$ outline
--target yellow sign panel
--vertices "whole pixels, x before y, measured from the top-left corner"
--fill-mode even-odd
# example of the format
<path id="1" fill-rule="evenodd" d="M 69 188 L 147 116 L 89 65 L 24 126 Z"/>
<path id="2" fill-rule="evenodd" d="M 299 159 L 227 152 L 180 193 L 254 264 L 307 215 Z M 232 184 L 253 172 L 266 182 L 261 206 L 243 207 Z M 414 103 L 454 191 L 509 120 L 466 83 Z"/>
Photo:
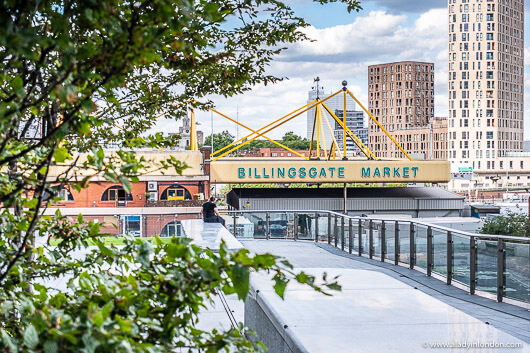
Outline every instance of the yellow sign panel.
<path id="1" fill-rule="evenodd" d="M 402 160 L 386 161 L 348 160 L 330 161 L 270 160 L 231 159 L 227 160 L 211 162 L 210 179 L 211 183 L 350 183 L 354 182 L 363 183 L 391 183 L 400 182 L 417 183 L 421 182 L 436 183 L 442 183 L 450 181 L 450 163 L 446 161 L 412 161 Z"/>

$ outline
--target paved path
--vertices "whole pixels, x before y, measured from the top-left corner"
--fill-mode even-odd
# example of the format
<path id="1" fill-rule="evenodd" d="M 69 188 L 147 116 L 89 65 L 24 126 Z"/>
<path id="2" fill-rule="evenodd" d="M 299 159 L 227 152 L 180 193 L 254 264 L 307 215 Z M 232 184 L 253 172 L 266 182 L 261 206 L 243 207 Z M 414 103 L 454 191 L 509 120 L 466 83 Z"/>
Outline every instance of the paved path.
<path id="1" fill-rule="evenodd" d="M 527 309 L 477 296 L 471 296 L 463 290 L 450 286 L 439 280 L 425 275 L 421 272 L 398 266 L 349 254 L 327 244 L 297 241 L 299 242 L 281 240 L 248 240 L 241 243 L 252 252 L 260 253 L 269 252 L 273 254 L 287 258 L 293 266 L 303 268 L 341 268 L 370 270 L 383 273 L 415 288 L 467 314 L 523 341 L 530 345 L 530 313 Z M 530 350 L 529 346 L 522 351 Z"/>

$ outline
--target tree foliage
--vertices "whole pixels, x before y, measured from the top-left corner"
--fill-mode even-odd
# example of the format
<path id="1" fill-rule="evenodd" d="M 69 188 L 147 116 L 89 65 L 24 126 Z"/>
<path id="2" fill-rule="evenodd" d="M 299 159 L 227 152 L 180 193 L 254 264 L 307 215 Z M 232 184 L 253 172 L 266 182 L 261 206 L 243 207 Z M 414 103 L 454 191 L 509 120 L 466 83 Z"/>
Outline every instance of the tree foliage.
<path id="1" fill-rule="evenodd" d="M 275 0 L 221 1 L 142 0 L 131 2 L 119 0 L 83 1 L 26 1 L 4 0 L 0 9 L 0 71 L 2 86 L 0 93 L 0 257 L 0 350 L 6 352 L 166 352 L 182 345 L 208 352 L 222 350 L 250 351 L 255 349 L 237 328 L 223 332 L 205 332 L 195 328 L 198 311 L 215 292 L 236 293 L 243 299 L 248 287 L 249 270 L 272 270 L 279 295 L 290 277 L 289 266 L 270 255 L 250 255 L 245 252 L 215 254 L 192 246 L 184 240 L 174 239 L 169 244 L 151 243 L 138 239 L 130 239 L 123 248 L 107 247 L 100 242 L 94 251 L 87 247 L 89 240 L 96 243 L 101 235 L 99 223 L 84 222 L 81 216 L 74 222 L 58 212 L 53 216 L 43 216 L 41 211 L 56 202 L 53 190 L 69 182 L 80 191 L 95 175 L 120 184 L 128 191 L 141 174 L 148 171 L 148 162 L 134 153 L 134 149 L 173 146 L 176 141 L 161 134 L 148 134 L 162 113 L 167 120 L 185 116 L 189 104 L 201 105 L 191 100 L 213 94 L 229 96 L 251 89 L 253 85 L 274 83 L 281 80 L 266 73 L 266 67 L 287 43 L 307 39 L 300 29 L 307 24 L 287 6 Z M 158 167 L 180 172 L 187 166 L 172 157 Z M 67 291 L 54 289 L 54 284 L 69 278 Z M 349 10 L 359 10 L 357 0 L 345 0 Z M 56 247 L 48 245 L 51 238 L 62 240 Z M 71 256 L 76 251 L 89 254 L 81 258 Z M 104 151 L 103 147 L 116 147 L 112 155 Z M 324 283 L 324 288 L 337 288 L 335 283 Z M 59 175 L 49 172 L 61 166 Z M 44 237 L 45 242 L 36 242 L 36 236 Z M 314 286 L 314 278 L 308 277 L 307 283 Z"/>
<path id="2" fill-rule="evenodd" d="M 528 216 L 529 215 L 513 213 L 509 213 L 506 215 L 501 215 L 486 219 L 483 226 L 480 229 L 480 233 L 484 234 L 501 235 L 519 236 L 526 237 L 530 237 L 530 220 Z"/>
<path id="3" fill-rule="evenodd" d="M 310 146 L 310 141 L 292 132 L 287 132 L 278 142 L 291 149 L 298 150 L 309 150 Z M 256 139 L 245 144 L 239 149 L 233 152 L 235 153 L 242 151 L 250 151 L 254 150 L 257 151 L 261 148 L 281 148 L 280 146 L 266 139 Z M 233 136 L 227 131 L 224 131 L 213 135 L 214 147 L 214 151 L 217 151 L 235 141 Z M 211 146 L 211 135 L 206 137 L 203 146 Z M 316 141 L 314 141 L 314 146 L 316 145 Z M 224 150 L 228 151 L 229 149 Z"/>
<path id="4" fill-rule="evenodd" d="M 213 152 L 217 151 L 225 147 L 234 142 L 234 136 L 230 134 L 227 130 L 217 133 L 213 134 Z M 205 138 L 203 146 L 212 146 L 212 135 L 210 135 Z"/>

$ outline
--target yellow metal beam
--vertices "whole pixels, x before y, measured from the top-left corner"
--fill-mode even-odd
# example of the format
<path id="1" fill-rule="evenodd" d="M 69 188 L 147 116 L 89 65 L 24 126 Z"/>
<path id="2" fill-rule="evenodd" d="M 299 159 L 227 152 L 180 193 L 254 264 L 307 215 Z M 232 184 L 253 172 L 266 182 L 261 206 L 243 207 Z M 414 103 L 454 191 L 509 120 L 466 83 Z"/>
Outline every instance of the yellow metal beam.
<path id="1" fill-rule="evenodd" d="M 409 160 L 413 160 L 409 155 L 401 146 L 387 131 L 372 115 L 357 99 L 349 90 L 347 90 L 348 94 L 354 99 L 369 116 L 383 131 L 394 143 L 407 157 Z"/>
<path id="2" fill-rule="evenodd" d="M 318 102 L 308 107 L 303 110 L 292 116 L 282 122 L 277 124 L 277 125 L 267 129 L 267 130 L 262 133 L 258 133 L 257 136 L 256 136 L 249 140 L 247 140 L 239 145 L 222 154 L 214 159 L 212 160 L 215 161 L 224 156 L 245 145 L 249 143 L 265 133 L 266 133 L 276 128 L 293 119 L 303 113 L 311 109 L 316 106 L 318 106 L 319 102 Z M 327 100 L 333 97 L 339 93 L 341 91 L 337 91 L 337 92 L 325 98 L 322 102 Z M 310 159 L 307 156 L 306 159 Z M 272 123 L 268 125 L 269 127 Z M 260 129 L 261 130 L 264 128 Z"/>
<path id="3" fill-rule="evenodd" d="M 317 118 L 317 111 L 315 108 L 315 113 L 314 115 L 312 131 L 310 143 L 309 153 L 309 157 L 311 158 L 311 154 L 313 147 L 313 143 L 315 131 L 315 127 Z"/>
<path id="4" fill-rule="evenodd" d="M 267 137 L 268 136 L 260 135 L 262 136 L 266 139 L 283 148 L 303 158 L 306 158 L 303 155 L 278 142 Z M 223 114 L 212 108 L 208 108 L 212 111 L 233 122 L 253 132 L 254 133 L 258 133 L 258 132 L 254 130 Z M 218 151 L 216 151 L 216 153 L 227 148 L 228 146 L 224 146 L 226 147 Z M 233 143 L 229 145 L 229 146 L 235 144 Z M 241 141 L 242 139 L 238 140 Z"/>
<path id="5" fill-rule="evenodd" d="M 320 130 L 322 134 L 323 142 L 324 157 L 326 157 L 328 152 L 327 151 L 327 144 L 326 142 L 324 128 L 320 113 L 320 108 L 319 110 L 319 120 Z"/>
<path id="6" fill-rule="evenodd" d="M 371 157 L 378 161 L 378 158 L 374 155 L 370 149 L 366 147 L 362 141 L 347 127 L 346 128 L 346 132 L 348 135 L 365 155 L 368 159 L 369 158 Z M 323 104 L 323 106 L 328 113 L 338 122 L 341 127 L 344 127 L 343 122 L 341 122 L 339 118 L 331 111 L 327 105 Z M 367 153 L 367 151 L 370 155 L 370 157 Z"/>
<path id="7" fill-rule="evenodd" d="M 321 114 L 323 115 L 329 130 L 330 130 L 331 136 L 333 141 L 334 151 L 335 152 L 335 148 L 337 151 L 338 149 L 339 155 L 342 159 L 343 155 L 341 153 L 340 149 L 338 146 L 338 144 L 335 138 L 333 129 L 332 129 L 328 119 L 326 115 L 325 114 Z M 321 110 L 322 108 L 323 110 L 322 104 L 319 106 Z M 334 152 L 333 156 L 335 156 L 335 154 Z"/>
<path id="8" fill-rule="evenodd" d="M 224 147 L 219 150 L 214 152 L 212 155 L 212 157 L 217 154 L 225 150 L 230 147 L 239 143 L 250 137 L 255 133 L 257 134 L 261 131 L 270 126 L 295 113 L 311 104 L 315 102 L 317 100 L 314 100 L 286 115 L 257 130 L 254 130 L 238 122 L 231 119 L 225 115 L 217 111 L 212 108 L 208 108 L 220 115 L 236 123 L 252 132 L 252 133 L 247 135 L 236 141 Z M 263 136 L 264 137 L 268 139 L 267 137 Z"/>
<path id="9" fill-rule="evenodd" d="M 195 114 L 193 106 L 191 106 L 190 119 L 190 150 L 194 151 L 198 151 L 198 143 L 196 127 Z"/>

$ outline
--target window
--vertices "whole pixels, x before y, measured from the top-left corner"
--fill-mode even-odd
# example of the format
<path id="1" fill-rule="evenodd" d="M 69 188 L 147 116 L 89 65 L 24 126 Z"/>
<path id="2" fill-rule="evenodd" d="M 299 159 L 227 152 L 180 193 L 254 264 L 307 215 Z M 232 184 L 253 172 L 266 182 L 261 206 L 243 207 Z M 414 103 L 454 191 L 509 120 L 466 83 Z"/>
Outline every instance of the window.
<path id="1" fill-rule="evenodd" d="M 64 188 L 63 187 L 60 191 L 59 189 L 58 196 L 61 198 L 65 201 L 74 201 L 73 195 L 71 193 L 68 189 Z"/>
<path id="2" fill-rule="evenodd" d="M 183 188 L 169 188 L 165 191 L 167 191 L 167 200 L 184 200 L 185 198 L 185 189 Z"/>
<path id="3" fill-rule="evenodd" d="M 184 187 L 176 183 L 171 186 L 165 189 L 162 193 L 160 197 L 160 200 L 191 200 L 192 198 L 190 192 Z"/>
<path id="4" fill-rule="evenodd" d="M 181 236 L 181 223 L 178 221 L 172 221 L 167 224 L 164 227 L 161 231 L 160 234 L 161 237 L 166 237 Z"/>
<path id="5" fill-rule="evenodd" d="M 127 216 L 122 216 L 122 230 L 121 234 L 128 234 L 132 235 L 136 237 L 140 237 L 142 235 L 141 232 L 142 229 L 141 224 L 141 216 L 139 215 L 125 215 Z"/>
<path id="6" fill-rule="evenodd" d="M 101 198 L 101 201 L 132 201 L 133 199 L 132 195 L 125 192 L 125 191 L 122 186 L 113 186 L 106 189 Z"/>

